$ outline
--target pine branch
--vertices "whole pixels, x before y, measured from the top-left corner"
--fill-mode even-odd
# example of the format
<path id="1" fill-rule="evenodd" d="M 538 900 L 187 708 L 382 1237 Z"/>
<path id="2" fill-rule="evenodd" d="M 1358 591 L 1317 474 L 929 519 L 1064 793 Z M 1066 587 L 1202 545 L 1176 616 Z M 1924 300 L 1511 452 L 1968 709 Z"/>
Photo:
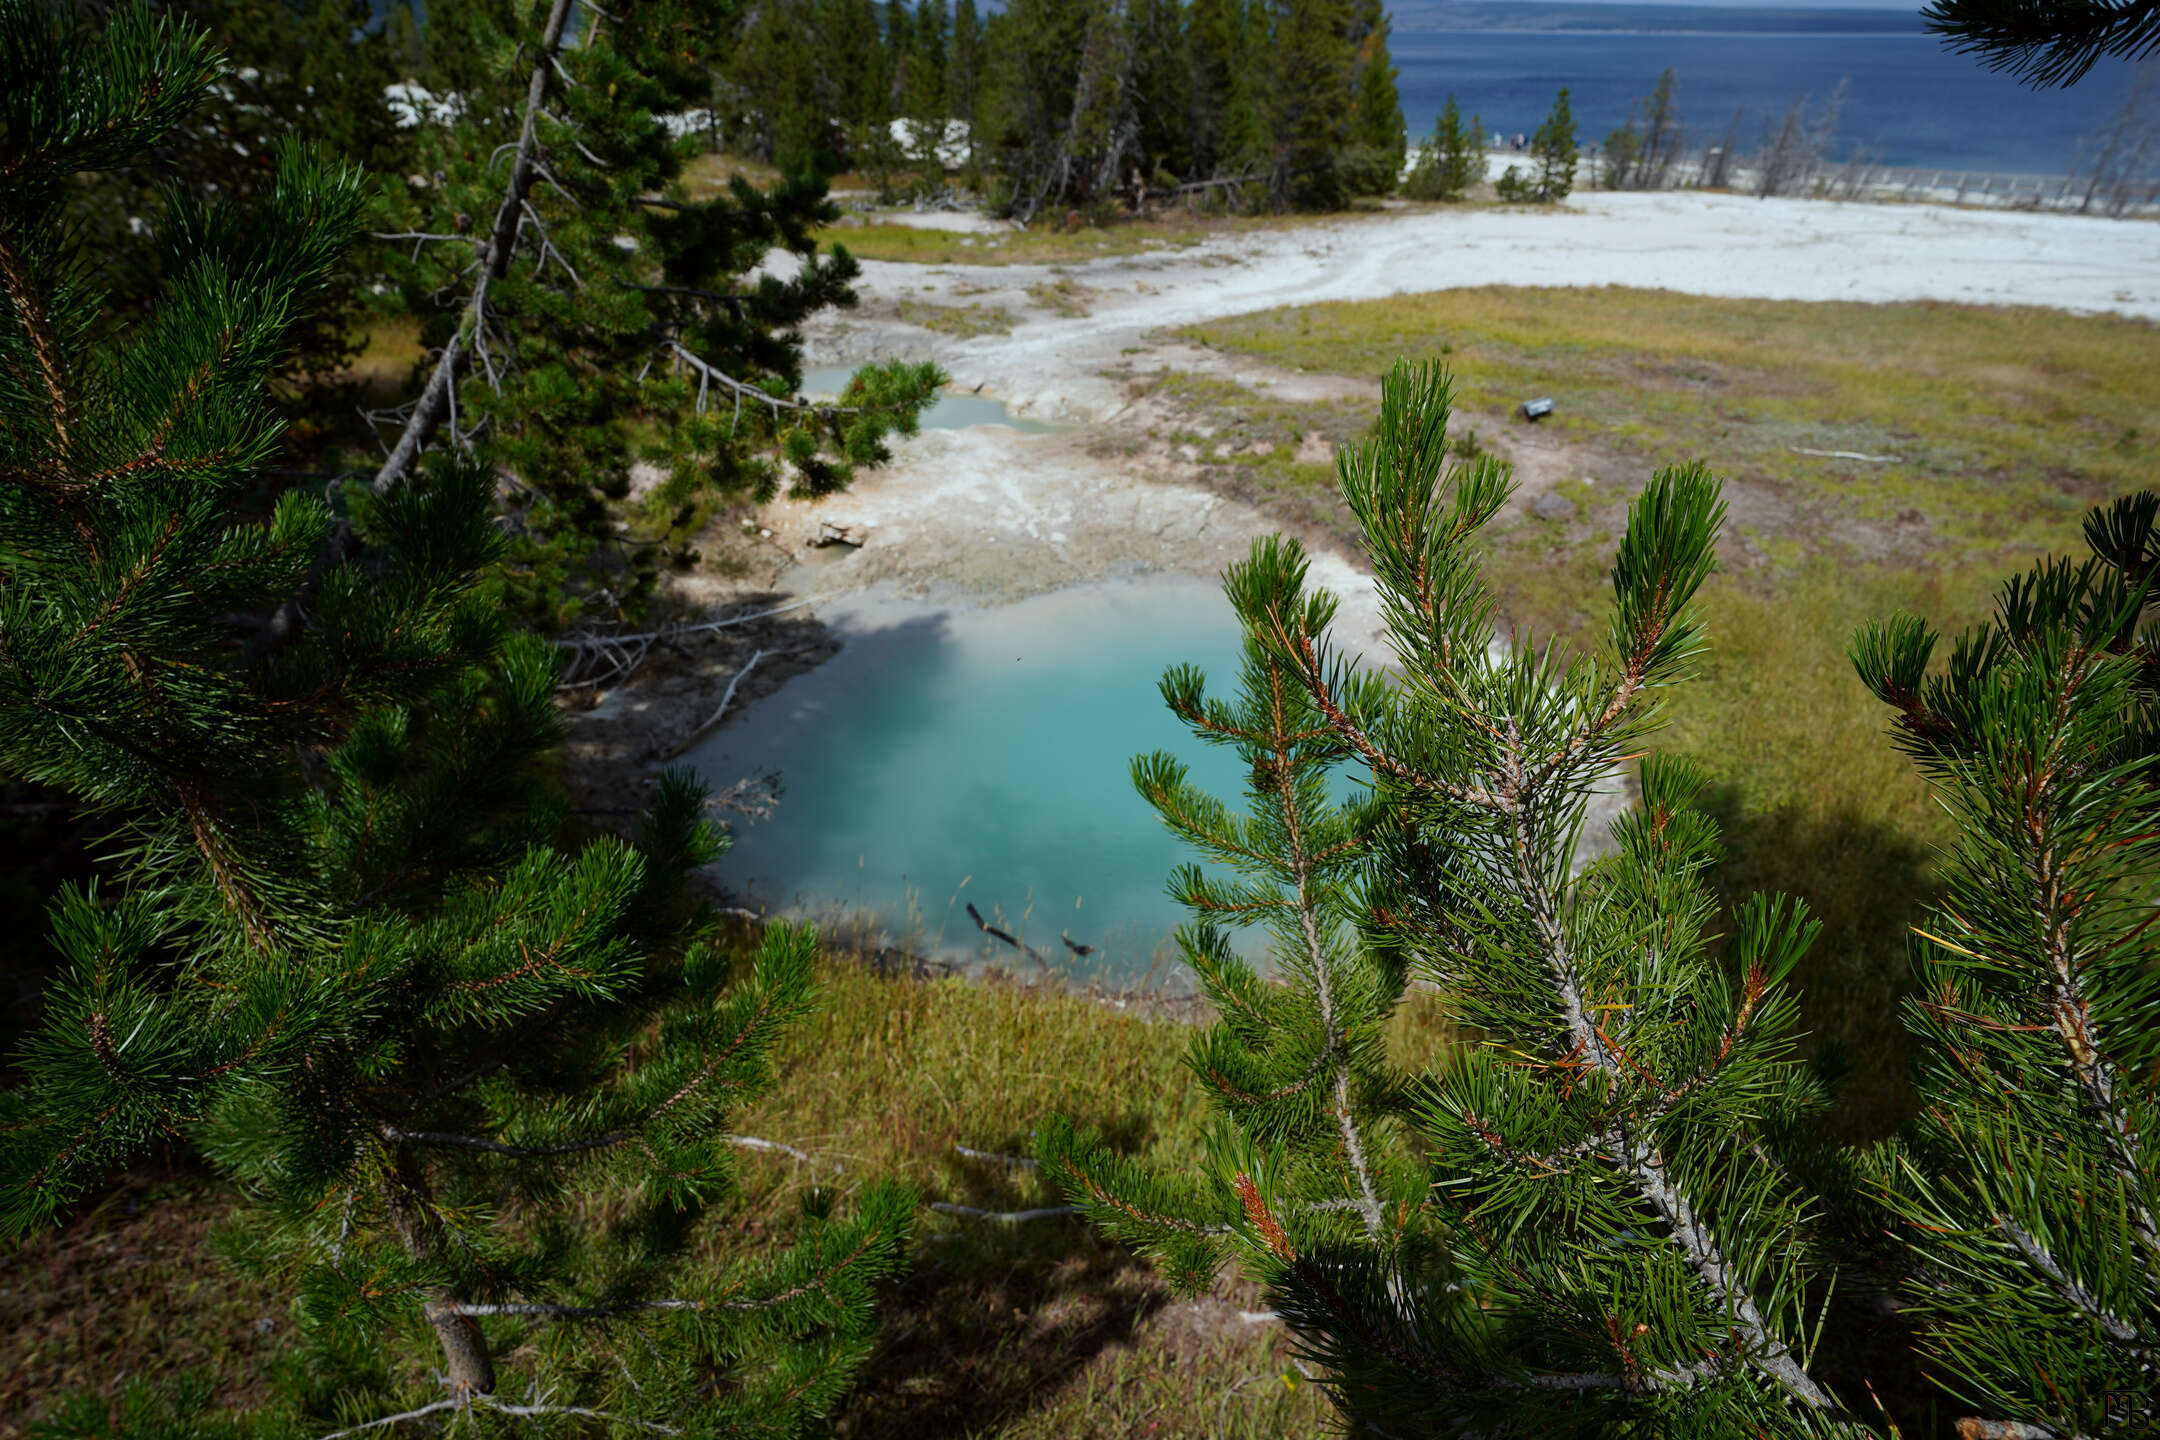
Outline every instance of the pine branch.
<path id="1" fill-rule="evenodd" d="M 660 1434 L 674 1435 L 683 1433 L 676 1428 L 627 1416 L 582 1407 L 541 1403 L 518 1405 L 501 1401 L 485 1394 L 436 1401 L 427 1405 L 328 1433 L 318 1440 L 336 1440 L 374 1430 L 411 1422 L 448 1411 L 468 1411 L 476 1407 L 514 1418 L 535 1418 L 566 1416 L 596 1420 Z"/>
<path id="2" fill-rule="evenodd" d="M 537 122 L 574 0 L 552 0 L 540 41 L 540 56 L 531 73 L 517 147 L 505 193 L 478 266 L 478 273 L 457 329 L 448 340 L 399 437 L 371 484 L 376 494 L 386 493 L 405 482 L 437 427 L 448 417 L 454 422 L 457 384 L 468 362 L 475 337 L 487 320 L 489 286 L 508 272 L 536 170 Z"/>
<path id="3" fill-rule="evenodd" d="M 860 413 L 859 407 L 813 403 L 792 398 L 775 396 L 760 388 L 737 379 L 694 353 L 678 341 L 670 339 L 662 347 L 663 351 L 685 364 L 700 378 L 696 409 L 701 414 L 706 410 L 708 387 L 715 383 L 734 394 L 737 415 L 745 398 L 764 405 L 775 414 L 790 413 L 812 414 L 824 417 Z"/>
<path id="4" fill-rule="evenodd" d="M 2066 847 L 2047 799 L 2051 786 L 2037 779 L 2026 791 L 2025 833 L 2031 841 L 2026 857 L 2027 878 L 2036 895 L 2035 919 L 2041 953 L 2052 977 L 2044 997 L 2072 1071 L 2100 1128 L 2117 1174 L 2134 1196 L 2147 1170 L 2143 1138 L 2117 1099 L 2115 1069 L 2101 1049 L 2102 1038 L 2083 989 L 2081 960 L 2071 944 L 2071 928 L 2080 907 L 2066 891 L 2063 874 L 2076 861 L 2065 849 L 2081 849 L 2090 841 L 2080 835 Z M 2160 1225 L 2148 1208 L 2133 1204 L 2133 1221 L 2140 1238 L 2156 1260 L 2160 1260 Z M 2059 724 L 2067 720 L 2078 677 L 2065 677 L 2056 716 Z"/>
<path id="5" fill-rule="evenodd" d="M 1772 1331 L 1747 1287 L 1734 1273 L 1717 1240 L 1684 1191 L 1671 1178 L 1665 1161 L 1651 1142 L 1630 1134 L 1623 1120 L 1613 1131 L 1606 1151 L 1652 1210 L 1665 1222 L 1691 1268 L 1736 1325 L 1750 1362 L 1795 1397 L 1816 1410 L 1842 1415 L 1842 1408 L 1803 1368 L 1788 1346 Z M 1511 718 L 1506 729 L 1507 745 L 1502 791 L 1515 802 L 1509 813 L 1515 883 L 1540 941 L 1554 993 L 1560 1005 L 1569 1055 L 1582 1057 L 1615 1082 L 1625 1083 L 1624 1063 L 1600 1027 L 1590 1019 L 1556 898 L 1535 861 L 1543 846 L 1530 818 L 1536 811 L 1533 770 L 1524 757 L 1520 733 Z M 1565 772 L 1550 763 L 1534 770 L 1544 783 L 1555 783 Z"/>
<path id="6" fill-rule="evenodd" d="M 7 228 L 0 225 L 0 285 L 25 332 L 48 403 L 48 418 L 63 458 L 68 454 L 73 427 L 73 405 L 66 363 L 50 317 L 22 255 L 10 241 Z"/>
<path id="7" fill-rule="evenodd" d="M 731 678 L 718 705 L 712 715 L 692 730 L 676 748 L 674 754 L 679 755 L 707 731 L 717 725 L 726 714 L 741 683 L 769 653 L 763 649 L 758 649 L 736 672 Z"/>
<path id="8" fill-rule="evenodd" d="M 2100 1303 L 2062 1269 L 2060 1265 L 2032 1235 L 2008 1216 L 1996 1215 L 1995 1224 L 2030 1264 L 2050 1281 L 2066 1304 L 2091 1319 L 2113 1338 L 2136 1351 L 2150 1353 L 2155 1348 L 2135 1326 L 2108 1312 Z"/>

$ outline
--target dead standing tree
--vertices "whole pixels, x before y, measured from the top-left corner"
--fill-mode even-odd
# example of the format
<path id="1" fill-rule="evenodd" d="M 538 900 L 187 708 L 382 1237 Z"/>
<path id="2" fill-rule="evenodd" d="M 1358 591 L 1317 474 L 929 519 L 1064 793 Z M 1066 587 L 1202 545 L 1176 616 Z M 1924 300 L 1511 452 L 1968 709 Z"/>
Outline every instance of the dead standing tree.
<path id="1" fill-rule="evenodd" d="M 2139 66 L 2121 103 L 2106 127 L 2081 141 L 2080 150 L 2091 157 L 2073 164 L 2073 173 L 2085 181 L 2077 213 L 2090 214 L 2098 205 L 2108 216 L 2119 217 L 2141 202 L 2149 202 L 2160 188 L 2160 175 L 2156 175 L 2156 162 L 2160 162 L 2160 62 L 2147 61 Z"/>
<path id="2" fill-rule="evenodd" d="M 1766 127 L 1765 142 L 1755 161 L 1755 189 L 1758 198 L 1805 193 L 1817 177 L 1834 139 L 1848 85 L 1842 80 L 1822 106 L 1811 111 L 1807 95 L 1795 97 L 1774 129 Z"/>

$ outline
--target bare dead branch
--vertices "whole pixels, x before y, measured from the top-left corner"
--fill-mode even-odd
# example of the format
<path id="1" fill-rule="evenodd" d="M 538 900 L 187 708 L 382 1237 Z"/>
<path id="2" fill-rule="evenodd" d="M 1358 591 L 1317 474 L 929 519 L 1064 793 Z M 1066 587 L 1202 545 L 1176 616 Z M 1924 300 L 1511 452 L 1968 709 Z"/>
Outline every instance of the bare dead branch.
<path id="1" fill-rule="evenodd" d="M 415 403 L 404 430 L 372 482 L 376 493 L 387 493 L 405 481 L 437 427 L 449 416 L 454 427 L 456 385 L 468 361 L 475 331 L 486 321 L 488 287 L 507 272 L 534 174 L 538 114 L 543 107 L 555 57 L 560 49 L 573 0 L 551 0 L 540 44 L 540 59 L 531 72 L 519 139 L 506 191 L 488 240 L 479 257 L 478 272 L 458 327 L 446 344 L 429 379 Z"/>
<path id="2" fill-rule="evenodd" d="M 1070 1205 L 1002 1212 L 934 1200 L 927 1205 L 931 1210 L 946 1214 L 993 1223 L 1012 1224 L 1024 1223 L 1045 1219 L 1068 1217 L 1082 1213 L 1079 1207 Z"/>

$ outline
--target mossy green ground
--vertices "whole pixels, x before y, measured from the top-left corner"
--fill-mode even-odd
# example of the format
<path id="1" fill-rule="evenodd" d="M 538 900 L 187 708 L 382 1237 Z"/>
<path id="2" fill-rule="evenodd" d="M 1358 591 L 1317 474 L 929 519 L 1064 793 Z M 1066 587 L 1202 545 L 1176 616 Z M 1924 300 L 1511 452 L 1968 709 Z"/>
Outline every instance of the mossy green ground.
<path id="1" fill-rule="evenodd" d="M 902 300 L 898 307 L 899 318 L 904 322 L 963 339 L 1010 333 L 1013 316 L 1001 307 L 976 303 L 950 305 L 918 300 Z"/>
<path id="2" fill-rule="evenodd" d="M 1849 523 L 1895 524 L 1916 509 L 1943 552 L 2000 551 L 2058 544 L 2091 503 L 2146 482 L 2160 447 L 2160 332 L 2147 322 L 2034 309 L 1720 300 L 1662 291 L 1484 287 L 1371 302 L 1290 308 L 1191 327 L 1184 336 L 1300 370 L 1374 378 L 1397 358 L 1444 360 L 1455 371 L 1465 408 L 1497 414 L 1534 395 L 1553 395 L 1559 406 L 1545 426 L 1561 435 L 1661 457 L 1702 456 L 1719 469 L 1777 486 Z M 1801 449 L 1897 455 L 1897 464 L 1842 461 L 1794 453 Z"/>

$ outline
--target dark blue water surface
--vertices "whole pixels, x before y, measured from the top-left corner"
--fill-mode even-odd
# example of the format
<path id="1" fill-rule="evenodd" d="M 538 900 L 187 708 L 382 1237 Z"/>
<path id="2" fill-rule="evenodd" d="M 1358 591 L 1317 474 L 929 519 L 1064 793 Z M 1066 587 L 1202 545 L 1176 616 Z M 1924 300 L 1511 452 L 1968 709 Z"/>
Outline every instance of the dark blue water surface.
<path id="1" fill-rule="evenodd" d="M 1843 159 L 1856 144 L 1877 164 L 2049 174 L 2070 170 L 2078 140 L 2104 123 L 2120 105 L 2131 75 L 2127 65 L 2103 66 L 2068 90 L 2035 91 L 1942 48 L 1940 41 L 1924 34 L 1711 34 L 1442 32 L 1398 29 L 1390 41 L 1412 140 L 1428 135 L 1447 96 L 1454 93 L 1465 115 L 1480 115 L 1488 134 L 1534 131 L 1562 85 L 1569 88 L 1582 144 L 1600 143 L 1668 66 L 1677 72 L 1680 114 L 1694 148 L 1721 140 L 1737 109 L 1744 110 L 1736 149 L 1759 146 L 1764 128 L 1798 94 L 1827 97 L 1842 79 L 1850 80 L 1833 158 Z"/>

